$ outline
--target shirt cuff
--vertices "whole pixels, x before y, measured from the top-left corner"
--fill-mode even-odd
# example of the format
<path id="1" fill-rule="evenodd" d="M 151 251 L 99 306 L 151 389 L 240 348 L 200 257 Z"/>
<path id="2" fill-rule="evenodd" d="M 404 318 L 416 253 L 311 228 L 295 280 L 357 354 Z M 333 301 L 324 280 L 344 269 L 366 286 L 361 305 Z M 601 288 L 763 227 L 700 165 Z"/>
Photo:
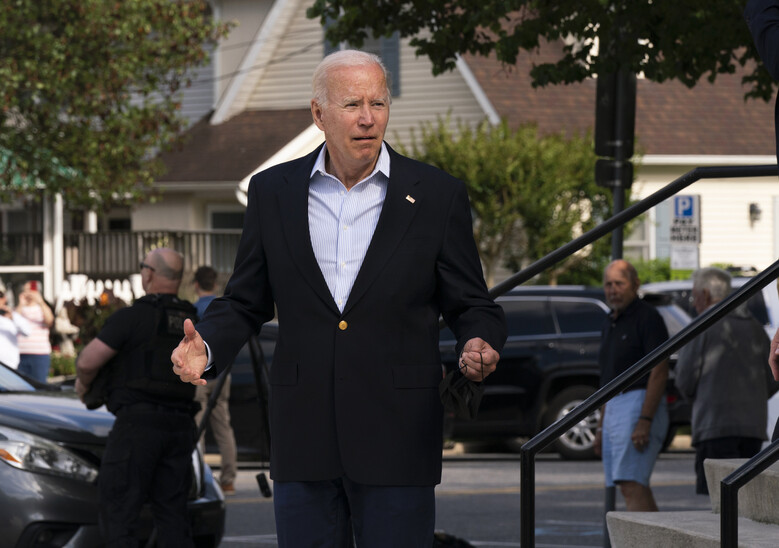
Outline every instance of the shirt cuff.
<path id="1" fill-rule="evenodd" d="M 208 371 L 212 368 L 213 364 L 212 354 L 209 347 L 208 343 L 204 340 L 204 346 L 205 344 L 208 359 L 207 362 L 204 372 Z"/>

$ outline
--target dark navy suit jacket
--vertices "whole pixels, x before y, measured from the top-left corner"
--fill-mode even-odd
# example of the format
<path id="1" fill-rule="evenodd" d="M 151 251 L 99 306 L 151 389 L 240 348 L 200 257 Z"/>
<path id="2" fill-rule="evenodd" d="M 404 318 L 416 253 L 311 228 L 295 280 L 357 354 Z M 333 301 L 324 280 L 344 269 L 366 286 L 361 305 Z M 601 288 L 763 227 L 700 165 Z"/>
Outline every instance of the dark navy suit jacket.
<path id="1" fill-rule="evenodd" d="M 390 180 L 379 221 L 343 313 L 337 308 L 314 256 L 308 225 L 308 182 L 319 149 L 301 159 L 276 166 L 254 176 L 250 182 L 245 223 L 233 274 L 222 297 L 212 302 L 197 328 L 210 347 L 218 372 L 231 362 L 248 337 L 278 312 L 279 336 L 270 373 L 271 393 L 271 476 L 279 481 L 318 481 L 344 476 L 361 483 L 379 485 L 432 485 L 440 482 L 443 413 L 437 389 L 443 374 L 438 346 L 438 318 L 441 313 L 462 346 L 471 337 L 481 337 L 500 353 L 507 336 L 503 311 L 488 295 L 472 232 L 472 220 L 465 185 L 445 172 L 399 155 L 390 149 Z"/>
<path id="2" fill-rule="evenodd" d="M 774 79 L 779 81 L 779 0 L 750 0 L 747 4 L 744 14 L 759 54 L 766 68 Z M 776 145 L 777 149 L 777 155 L 779 159 L 779 97 L 775 109 L 775 127 L 777 131 Z"/>

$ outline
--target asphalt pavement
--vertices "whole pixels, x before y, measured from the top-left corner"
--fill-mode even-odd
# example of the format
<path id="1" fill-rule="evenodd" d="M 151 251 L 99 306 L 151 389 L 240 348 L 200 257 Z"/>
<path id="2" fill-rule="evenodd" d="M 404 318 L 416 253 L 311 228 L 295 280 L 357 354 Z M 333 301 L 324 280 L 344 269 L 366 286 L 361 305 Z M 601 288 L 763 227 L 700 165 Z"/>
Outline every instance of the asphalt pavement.
<path id="1" fill-rule="evenodd" d="M 437 514 L 436 529 L 466 540 L 473 546 L 483 548 L 520 547 L 520 474 L 519 459 L 517 453 L 499 452 L 490 447 L 479 453 L 465 452 L 458 446 L 445 452 L 442 483 L 436 489 Z M 599 461 L 566 461 L 551 453 L 538 455 L 536 462 L 535 531 L 537 548 L 571 548 L 603 546 L 604 488 L 602 466 Z M 277 546 L 274 527 L 272 499 L 261 496 L 256 479 L 257 474 L 269 472 L 257 467 L 257 463 L 240 463 L 235 495 L 226 498 L 227 510 L 227 525 L 221 548 Z M 710 509 L 709 499 L 694 493 L 693 453 L 689 446 L 689 438 L 677 437 L 671 451 L 661 454 L 652 477 L 652 487 L 661 511 L 677 511 Z M 208 455 L 206 460 L 218 470 L 218 455 Z M 617 510 L 625 509 L 619 495 L 617 495 Z"/>

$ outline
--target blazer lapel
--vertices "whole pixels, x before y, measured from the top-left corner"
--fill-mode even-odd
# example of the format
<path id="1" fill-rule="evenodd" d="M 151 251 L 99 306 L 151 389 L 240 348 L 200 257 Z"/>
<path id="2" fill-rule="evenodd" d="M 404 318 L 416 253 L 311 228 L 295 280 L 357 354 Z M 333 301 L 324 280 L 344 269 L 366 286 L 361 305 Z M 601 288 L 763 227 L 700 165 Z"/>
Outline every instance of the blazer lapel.
<path id="1" fill-rule="evenodd" d="M 286 182 L 277 193 L 282 220 L 282 228 L 290 255 L 307 282 L 328 307 L 339 313 L 315 256 L 311 242 L 308 218 L 308 197 L 310 174 L 321 146 L 300 162 L 299 166 L 285 175 Z"/>
<path id="2" fill-rule="evenodd" d="M 407 229 L 419 208 L 420 202 L 424 199 L 419 184 L 419 178 L 410 168 L 410 163 L 387 146 L 390 156 L 390 178 L 385 199 L 376 229 L 344 309 L 344 314 L 358 302 L 372 284 L 400 243 Z"/>

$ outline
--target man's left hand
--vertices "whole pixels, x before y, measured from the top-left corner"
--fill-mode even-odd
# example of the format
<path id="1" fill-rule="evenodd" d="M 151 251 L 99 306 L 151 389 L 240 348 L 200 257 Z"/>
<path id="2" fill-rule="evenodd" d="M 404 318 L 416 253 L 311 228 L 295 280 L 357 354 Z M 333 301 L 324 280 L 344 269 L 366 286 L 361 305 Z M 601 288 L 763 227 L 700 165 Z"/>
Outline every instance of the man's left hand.
<path id="1" fill-rule="evenodd" d="M 648 448 L 650 439 L 651 422 L 641 419 L 639 419 L 631 436 L 631 440 L 634 446 L 638 451 L 642 452 Z"/>
<path id="2" fill-rule="evenodd" d="M 469 379 L 476 382 L 480 382 L 495 370 L 500 357 L 498 353 L 485 341 L 478 337 L 468 340 L 465 344 L 461 353 L 459 366 L 461 373 Z"/>

